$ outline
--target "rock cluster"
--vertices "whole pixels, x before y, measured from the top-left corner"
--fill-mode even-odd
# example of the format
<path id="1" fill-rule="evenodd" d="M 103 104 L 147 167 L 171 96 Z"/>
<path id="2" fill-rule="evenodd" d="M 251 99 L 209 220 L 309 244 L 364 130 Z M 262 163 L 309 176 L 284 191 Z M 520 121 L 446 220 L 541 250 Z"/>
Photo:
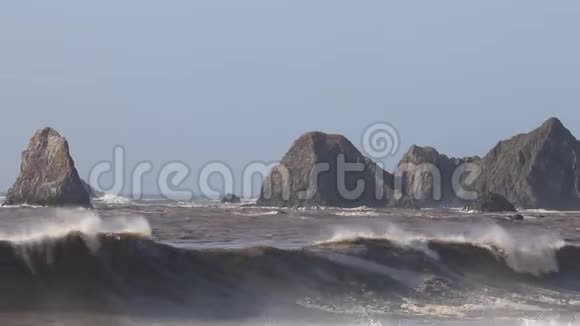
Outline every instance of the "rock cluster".
<path id="1" fill-rule="evenodd" d="M 277 166 L 272 170 L 264 182 L 257 204 L 263 206 L 293 207 L 316 206 L 355 207 L 361 206 L 414 208 L 429 207 L 454 207 L 469 206 L 476 210 L 493 211 L 498 209 L 512 211 L 512 207 L 555 209 L 580 209 L 580 143 L 558 118 L 550 118 L 536 129 L 500 142 L 485 157 L 451 158 L 430 147 L 412 146 L 402 158 L 394 175 L 386 171 L 364 155 L 344 136 L 319 132 L 306 133 L 296 140 Z M 13 186 L 6 195 L 5 205 L 79 206 L 91 207 L 90 198 L 99 195 L 87 183 L 80 179 L 70 152 L 67 140 L 50 127 L 35 133 L 23 154 L 20 174 Z M 221 199 L 225 203 L 240 203 L 240 197 L 230 194 Z"/>
<path id="2" fill-rule="evenodd" d="M 580 209 L 580 143 L 558 119 L 550 118 L 537 129 L 500 142 L 484 157 L 451 158 L 430 147 L 412 146 L 402 159 L 394 175 L 383 170 L 363 155 L 342 135 L 329 135 L 318 132 L 307 133 L 299 138 L 283 158 L 279 166 L 275 167 L 264 183 L 257 205 L 272 206 L 333 206 L 342 207 L 363 206 L 385 206 L 409 208 L 422 207 L 446 207 L 477 206 L 488 200 L 496 201 L 500 196 L 517 207 L 555 209 Z M 350 163 L 359 163 L 364 169 L 355 173 L 346 173 L 342 181 L 337 170 L 339 157 Z M 358 179 L 364 181 L 364 190 L 356 200 L 339 192 L 341 181 L 346 185 L 346 189 L 356 189 Z M 329 169 L 325 172 L 315 171 L 323 163 L 329 163 Z M 378 190 L 382 195 L 378 197 L 374 195 Z"/>

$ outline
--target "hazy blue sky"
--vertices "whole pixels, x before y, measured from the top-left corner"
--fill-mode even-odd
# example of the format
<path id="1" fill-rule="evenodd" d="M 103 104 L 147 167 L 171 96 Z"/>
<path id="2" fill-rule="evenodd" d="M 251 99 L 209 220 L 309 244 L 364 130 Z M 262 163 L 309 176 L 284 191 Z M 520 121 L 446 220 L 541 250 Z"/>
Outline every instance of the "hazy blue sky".
<path id="1" fill-rule="evenodd" d="M 197 168 L 207 161 L 224 160 L 239 170 L 249 160 L 278 160 L 297 136 L 311 129 L 345 134 L 357 145 L 364 126 L 382 119 L 399 128 L 403 151 L 411 144 L 430 145 L 452 156 L 483 154 L 499 140 L 537 126 L 549 116 L 558 116 L 576 135 L 580 137 L 580 3 L 576 1 L 514 1 L 496 0 L 474 1 L 424 1 L 258 0 L 86 1 L 71 0 L 33 1 L 0 1 L 0 137 L 3 157 L 0 163 L 0 190 L 8 189 L 18 173 L 20 154 L 35 129 L 52 125 L 68 138 L 82 177 L 94 163 L 111 157 L 114 144 L 126 146 L 129 161 L 150 160 L 157 166 L 169 160 L 182 160 Z"/>

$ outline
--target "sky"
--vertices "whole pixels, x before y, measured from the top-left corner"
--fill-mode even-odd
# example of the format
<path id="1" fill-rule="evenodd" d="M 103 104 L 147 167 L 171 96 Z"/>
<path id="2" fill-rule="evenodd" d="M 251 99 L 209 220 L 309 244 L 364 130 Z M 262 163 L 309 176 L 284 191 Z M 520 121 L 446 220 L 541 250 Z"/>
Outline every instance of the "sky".
<path id="1" fill-rule="evenodd" d="M 250 162 L 279 160 L 298 136 L 312 130 L 343 134 L 358 146 L 366 127 L 378 121 L 388 122 L 399 132 L 400 150 L 383 162 L 392 167 L 411 144 L 429 145 L 450 156 L 483 155 L 500 140 L 533 129 L 552 116 L 558 116 L 572 132 L 580 138 L 580 41 L 580 1 L 496 0 L 476 1 L 300 0 L 175 0 L 169 1 L 121 0 L 0 1 L 0 139 L 3 157 L 0 163 L 0 192 L 8 189 L 18 175 L 21 152 L 36 129 L 51 125 L 68 139 L 81 177 L 86 178 L 96 163 L 111 159 L 115 145 L 124 147 L 128 169 L 142 161 L 150 161 L 156 170 L 170 161 L 186 162 L 193 172 L 187 183 L 195 184 L 195 175 L 207 162 L 222 161 L 238 173 Z M 156 193 L 155 176 L 145 178 L 145 192 Z"/>

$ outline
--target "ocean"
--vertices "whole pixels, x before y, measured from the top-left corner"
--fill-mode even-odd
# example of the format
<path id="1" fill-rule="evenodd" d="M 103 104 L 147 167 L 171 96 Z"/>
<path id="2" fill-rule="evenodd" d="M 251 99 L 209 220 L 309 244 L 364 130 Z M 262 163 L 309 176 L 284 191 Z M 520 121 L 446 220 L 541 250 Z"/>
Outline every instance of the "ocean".
<path id="1" fill-rule="evenodd" d="M 524 221 L 512 221 L 507 214 L 480 214 L 451 209 L 409 210 L 357 208 L 353 209 L 314 208 L 308 209 L 287 209 L 256 207 L 250 204 L 228 205 L 208 201 L 192 203 L 157 200 L 135 202 L 110 196 L 95 202 L 95 210 L 28 207 L 6 207 L 0 209 L 0 325 L 580 325 L 580 226 L 578 212 L 523 211 Z"/>

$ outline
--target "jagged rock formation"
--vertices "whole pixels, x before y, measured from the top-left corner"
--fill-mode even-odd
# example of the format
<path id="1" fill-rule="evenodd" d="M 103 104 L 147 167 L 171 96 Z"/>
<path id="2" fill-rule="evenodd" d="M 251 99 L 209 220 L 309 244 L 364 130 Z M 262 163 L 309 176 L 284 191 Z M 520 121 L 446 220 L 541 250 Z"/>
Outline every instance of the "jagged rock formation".
<path id="1" fill-rule="evenodd" d="M 24 204 L 46 206 L 70 206 L 91 207 L 90 196 L 79 176 L 69 152 L 69 146 L 67 140 L 54 130 L 50 128 L 45 128 L 37 132 L 31 139 L 27 148 L 22 154 L 21 172 L 12 188 L 8 192 L 4 205 L 17 205 Z"/>
<path id="2" fill-rule="evenodd" d="M 279 165 L 275 167 L 265 181 L 257 204 L 261 206 L 272 206 L 287 207 L 310 206 L 356 207 L 360 206 L 385 207 L 392 195 L 393 176 L 377 166 L 374 162 L 362 155 L 350 141 L 341 135 L 331 135 L 319 132 L 311 132 L 305 134 L 295 141 L 293 145 L 283 158 Z M 342 173 L 341 169 L 353 163 L 362 170 Z"/>
<path id="3" fill-rule="evenodd" d="M 452 177 L 457 168 L 465 163 L 475 163 L 482 172 L 473 183 L 464 184 L 462 178 L 462 189 L 477 192 L 479 197 L 491 193 L 502 195 L 517 206 L 522 208 L 575 209 L 580 208 L 580 143 L 558 119 L 550 118 L 538 128 L 526 134 L 520 134 L 508 140 L 502 141 L 496 146 L 481 160 L 477 157 L 461 159 L 450 158 L 429 147 L 412 146 L 402 159 L 398 168 L 406 167 L 404 175 L 399 170 L 395 175 L 395 189 L 402 192 L 403 198 L 398 201 L 412 202 L 421 207 L 459 206 L 470 205 L 469 200 L 457 194 L 452 185 Z M 441 186 L 438 193 L 433 191 L 440 176 Z M 433 173 L 434 166 L 440 175 Z"/>
<path id="4" fill-rule="evenodd" d="M 408 208 L 477 205 L 473 200 L 482 197 L 487 199 L 489 193 L 501 195 L 519 208 L 580 209 L 580 143 L 558 119 L 551 118 L 538 128 L 527 134 L 522 134 L 501 142 L 482 159 L 475 157 L 458 159 L 448 157 L 429 147 L 412 146 L 402 159 L 394 177 L 363 156 L 348 140 L 339 135 L 329 135 L 317 132 L 308 133 L 299 138 L 266 180 L 257 204 L 271 206 L 330 206 L 349 207 L 365 205 L 370 206 L 385 206 Z M 347 173 L 345 180 L 341 180 L 337 160 L 341 156 L 349 163 L 361 163 L 365 171 Z M 355 199 L 344 197 L 339 190 L 339 183 L 344 182 L 349 190 L 355 189 L 359 180 L 364 180 L 365 186 L 362 194 Z M 329 163 L 329 171 L 320 171 L 317 175 L 315 168 L 321 163 Z M 385 184 L 377 185 L 376 176 L 382 176 Z M 384 194 L 378 198 L 372 195 L 378 188 Z M 457 193 L 457 181 L 464 192 Z M 465 192 L 476 194 L 473 198 L 466 197 Z M 462 171 L 467 166 L 479 170 Z"/>
<path id="5" fill-rule="evenodd" d="M 479 181 L 478 186 L 480 193 L 493 192 L 504 196 L 518 207 L 527 208 L 562 209 L 575 209 L 580 208 L 580 144 L 567 128 L 556 118 L 550 118 L 538 128 L 526 134 L 520 134 L 508 140 L 500 141 L 482 160 L 483 174 Z"/>
<path id="6" fill-rule="evenodd" d="M 515 206 L 507 200 L 504 196 L 497 194 L 491 193 L 487 193 L 475 201 L 469 206 L 465 207 L 465 210 L 469 211 L 486 212 L 517 212 Z"/>
<path id="7" fill-rule="evenodd" d="M 465 163 L 472 163 L 481 161 L 479 157 L 467 158 L 450 158 L 440 153 L 432 147 L 422 147 L 413 145 L 402 158 L 395 174 L 395 188 L 399 202 L 411 202 L 420 207 L 462 206 L 465 200 L 455 190 L 453 186 L 453 178 L 455 172 L 459 178 L 464 176 L 458 168 Z"/>
<path id="8" fill-rule="evenodd" d="M 241 198 L 234 194 L 227 194 L 221 199 L 221 203 L 227 203 L 234 204 L 241 203 Z"/>

